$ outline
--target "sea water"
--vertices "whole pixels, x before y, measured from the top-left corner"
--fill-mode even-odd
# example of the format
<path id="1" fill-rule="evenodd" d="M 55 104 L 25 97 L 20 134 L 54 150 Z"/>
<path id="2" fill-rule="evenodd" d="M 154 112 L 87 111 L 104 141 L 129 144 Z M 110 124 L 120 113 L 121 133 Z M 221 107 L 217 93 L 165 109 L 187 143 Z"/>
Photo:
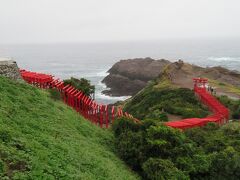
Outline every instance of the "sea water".
<path id="1" fill-rule="evenodd" d="M 20 68 L 38 72 L 49 73 L 61 78 L 64 79 L 72 77 L 89 79 L 96 88 L 96 100 L 100 103 L 113 103 L 119 100 L 123 100 L 130 97 L 110 97 L 102 94 L 101 91 L 107 88 L 105 85 L 101 83 L 102 79 L 108 74 L 107 72 L 113 64 L 122 59 L 151 57 L 155 59 L 167 59 L 171 61 L 175 61 L 181 59 L 188 62 L 205 67 L 218 66 L 222 66 L 234 70 L 240 70 L 240 39 L 190 39 L 166 40 L 152 41 L 127 42 L 109 43 L 111 42 L 102 43 L 63 43 L 41 44 L 4 44 L 0 45 L 0 57 L 10 57 L 17 61 Z"/>

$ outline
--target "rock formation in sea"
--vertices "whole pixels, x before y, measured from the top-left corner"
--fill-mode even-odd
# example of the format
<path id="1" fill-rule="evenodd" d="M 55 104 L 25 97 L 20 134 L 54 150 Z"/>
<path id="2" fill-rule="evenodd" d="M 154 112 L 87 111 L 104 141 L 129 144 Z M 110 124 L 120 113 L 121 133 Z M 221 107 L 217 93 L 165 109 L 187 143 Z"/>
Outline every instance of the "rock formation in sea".
<path id="1" fill-rule="evenodd" d="M 167 60 L 156 60 L 149 58 L 141 58 L 135 59 L 122 60 L 113 65 L 109 71 L 109 75 L 103 79 L 103 83 L 110 89 L 103 91 L 104 94 L 112 96 L 121 96 L 134 95 L 142 89 L 147 85 L 148 81 L 152 80 L 162 75 L 162 73 L 167 73 L 170 78 L 172 83 L 180 87 L 189 88 L 191 89 L 193 87 L 192 78 L 199 77 L 205 77 L 209 79 L 212 85 L 216 87 L 221 94 L 226 94 L 230 95 L 234 97 L 239 97 L 240 87 L 240 73 L 236 71 L 232 71 L 222 67 L 206 67 L 206 68 L 184 62 L 181 60 L 175 62 L 171 62 Z"/>
<path id="2" fill-rule="evenodd" d="M 160 60 L 155 60 L 151 58 L 136 58 L 138 59 L 134 59 L 122 60 L 113 65 L 111 69 L 108 71 L 109 75 L 104 78 L 102 82 L 105 83 L 109 90 L 107 90 L 103 91 L 104 94 L 112 96 L 131 96 L 135 94 L 140 90 L 146 86 L 148 81 L 153 79 L 157 77 L 162 71 L 166 65 L 170 64 L 170 61 L 162 59 Z"/>

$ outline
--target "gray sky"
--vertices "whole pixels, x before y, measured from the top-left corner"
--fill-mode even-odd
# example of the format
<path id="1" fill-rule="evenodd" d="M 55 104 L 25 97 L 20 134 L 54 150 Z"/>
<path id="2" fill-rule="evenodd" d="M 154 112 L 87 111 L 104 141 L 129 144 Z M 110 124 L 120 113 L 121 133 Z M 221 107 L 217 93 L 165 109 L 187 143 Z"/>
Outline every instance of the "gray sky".
<path id="1" fill-rule="evenodd" d="M 56 42 L 81 42 L 104 41 L 121 41 L 144 40 L 153 40 L 165 38 L 191 38 L 214 37 L 240 37 L 240 0 L 0 0 L 0 43 L 33 43 Z"/>

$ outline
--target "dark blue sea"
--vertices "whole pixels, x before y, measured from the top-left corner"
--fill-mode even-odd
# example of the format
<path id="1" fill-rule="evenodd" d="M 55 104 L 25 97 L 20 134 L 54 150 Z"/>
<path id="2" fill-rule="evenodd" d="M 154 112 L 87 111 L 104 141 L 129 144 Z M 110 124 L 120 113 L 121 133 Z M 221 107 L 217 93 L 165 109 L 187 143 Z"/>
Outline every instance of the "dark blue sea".
<path id="1" fill-rule="evenodd" d="M 167 59 L 173 61 L 180 59 L 201 66 L 222 66 L 234 70 L 240 70 L 240 39 L 190 39 L 166 40 L 152 41 L 126 42 L 110 43 L 75 43 L 29 44 L 0 44 L 0 57 L 10 57 L 17 61 L 20 68 L 22 68 L 33 71 L 50 73 L 63 79 L 73 76 L 79 78 L 83 77 L 89 79 L 96 87 L 96 100 L 101 103 L 112 103 L 117 101 L 126 99 L 128 97 L 111 97 L 103 95 L 100 92 L 106 88 L 100 81 L 107 75 L 107 71 L 113 64 L 122 59 L 151 57 L 155 59 Z"/>

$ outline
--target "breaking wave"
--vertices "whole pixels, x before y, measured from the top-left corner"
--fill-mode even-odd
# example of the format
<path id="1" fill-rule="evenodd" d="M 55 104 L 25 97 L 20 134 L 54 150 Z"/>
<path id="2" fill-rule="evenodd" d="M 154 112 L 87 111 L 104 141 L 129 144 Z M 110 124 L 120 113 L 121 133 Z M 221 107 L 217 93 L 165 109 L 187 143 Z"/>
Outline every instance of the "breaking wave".
<path id="1" fill-rule="evenodd" d="M 208 60 L 221 62 L 224 61 L 235 61 L 239 62 L 240 61 L 240 57 L 209 57 Z"/>

